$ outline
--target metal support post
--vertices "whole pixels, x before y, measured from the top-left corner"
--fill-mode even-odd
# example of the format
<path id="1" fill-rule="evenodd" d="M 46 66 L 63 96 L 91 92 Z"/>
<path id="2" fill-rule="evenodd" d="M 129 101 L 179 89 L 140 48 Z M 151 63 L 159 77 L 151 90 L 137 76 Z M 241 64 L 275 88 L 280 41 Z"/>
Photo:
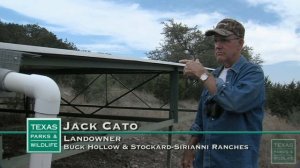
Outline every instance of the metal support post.
<path id="1" fill-rule="evenodd" d="M 2 136 L 0 136 L 0 168 L 2 167 L 3 157 L 3 145 Z"/>
<path id="2" fill-rule="evenodd" d="M 172 155 L 171 149 L 167 151 L 167 168 L 171 168 L 171 153 Z M 168 134 L 168 145 L 172 145 L 172 134 Z M 173 130 L 173 126 L 169 126 L 169 131 L 172 131 Z"/>
<path id="3" fill-rule="evenodd" d="M 178 68 L 174 68 L 176 69 L 170 73 L 170 88 L 171 86 L 170 93 L 170 119 L 174 119 L 175 123 L 178 123 L 178 79 Z"/>
<path id="4" fill-rule="evenodd" d="M 175 70 L 170 73 L 170 104 L 169 119 L 174 119 L 174 123 L 177 123 L 178 121 L 178 70 L 176 67 Z M 171 150 L 168 150 L 167 153 L 167 167 L 170 168 L 171 168 Z M 168 134 L 168 145 L 172 145 L 172 134 Z M 171 131 L 173 130 L 173 126 L 169 126 L 169 131 Z"/>

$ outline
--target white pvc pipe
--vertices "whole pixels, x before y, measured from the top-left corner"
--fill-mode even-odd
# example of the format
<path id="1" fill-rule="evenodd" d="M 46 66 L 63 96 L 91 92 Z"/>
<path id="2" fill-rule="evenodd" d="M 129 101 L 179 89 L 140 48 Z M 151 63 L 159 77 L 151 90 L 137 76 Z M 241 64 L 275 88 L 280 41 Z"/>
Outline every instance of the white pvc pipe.
<path id="1" fill-rule="evenodd" d="M 31 154 L 30 157 L 29 168 L 51 168 L 52 154 L 48 154 L 46 153 L 44 154 Z M 56 115 L 51 115 L 39 113 L 35 113 L 35 117 L 38 118 L 56 118 Z"/>
<path id="2" fill-rule="evenodd" d="M 31 97 L 35 99 L 35 104 L 34 109 L 36 118 L 55 118 L 59 112 L 61 95 L 60 97 L 60 91 L 56 83 L 50 78 L 45 76 L 37 75 L 30 75 L 22 74 L 14 72 L 8 72 L 4 78 L 3 82 L 3 86 L 5 90 L 23 93 L 27 96 Z M 29 168 L 50 168 L 51 166 L 52 154 L 30 154 L 30 161 Z"/>
<path id="3" fill-rule="evenodd" d="M 50 78 L 45 76 L 37 75 L 29 75 L 13 72 L 9 72 L 6 76 L 3 83 L 6 90 L 23 93 L 26 95 L 35 99 L 35 103 L 34 110 L 35 112 L 45 114 L 52 115 L 56 115 L 59 113 L 60 103 L 60 98 L 61 100 L 59 88 L 56 83 Z"/>

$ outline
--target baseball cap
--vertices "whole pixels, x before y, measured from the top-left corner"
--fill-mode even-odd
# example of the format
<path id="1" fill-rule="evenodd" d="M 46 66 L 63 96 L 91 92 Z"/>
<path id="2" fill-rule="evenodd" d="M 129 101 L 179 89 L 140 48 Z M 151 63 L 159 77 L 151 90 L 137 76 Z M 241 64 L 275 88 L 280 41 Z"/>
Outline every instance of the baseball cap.
<path id="1" fill-rule="evenodd" d="M 217 24 L 216 28 L 206 31 L 205 34 L 207 36 L 211 36 L 217 34 L 222 35 L 220 36 L 225 36 L 236 35 L 237 37 L 244 38 L 245 32 L 245 30 L 242 24 L 234 19 L 227 18 L 222 20 Z"/>

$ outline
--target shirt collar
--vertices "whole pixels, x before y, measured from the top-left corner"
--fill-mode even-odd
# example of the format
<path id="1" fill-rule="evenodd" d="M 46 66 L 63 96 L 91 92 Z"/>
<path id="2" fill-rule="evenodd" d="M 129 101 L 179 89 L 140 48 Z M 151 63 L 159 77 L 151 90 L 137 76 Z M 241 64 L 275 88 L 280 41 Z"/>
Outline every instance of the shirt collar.
<path id="1" fill-rule="evenodd" d="M 242 55 L 241 55 L 238 61 L 235 63 L 233 65 L 230 69 L 232 69 L 235 73 L 239 73 L 240 69 L 243 65 L 246 61 L 247 62 L 246 58 Z M 220 66 L 222 67 L 218 67 L 214 72 L 213 70 L 213 74 L 215 77 L 219 76 L 224 67 L 225 66 Z"/>
<path id="2" fill-rule="evenodd" d="M 235 63 L 233 65 L 230 69 L 232 69 L 234 72 L 239 73 L 240 69 L 243 65 L 243 64 L 247 62 L 246 58 L 242 55 L 241 55 L 238 61 Z"/>

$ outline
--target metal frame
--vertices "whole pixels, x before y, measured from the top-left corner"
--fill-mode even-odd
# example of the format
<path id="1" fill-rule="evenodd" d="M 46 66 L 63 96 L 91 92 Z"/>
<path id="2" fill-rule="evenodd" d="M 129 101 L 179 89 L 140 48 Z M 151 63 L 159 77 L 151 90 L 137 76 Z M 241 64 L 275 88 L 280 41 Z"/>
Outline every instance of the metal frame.
<path id="1" fill-rule="evenodd" d="M 184 65 L 182 64 L 169 62 L 148 60 L 139 60 L 128 58 L 117 57 L 109 55 L 59 49 L 14 44 L 4 43 L 0 43 L 0 50 L 15 51 L 22 53 L 20 68 L 20 72 L 24 73 L 51 74 L 99 74 L 94 79 L 90 81 L 86 88 L 83 89 L 69 101 L 62 97 L 62 106 L 69 106 L 75 109 L 78 113 L 72 113 L 60 112 L 59 116 L 65 116 L 91 118 L 95 118 L 121 120 L 141 121 L 146 122 L 153 122 L 155 123 L 144 127 L 150 130 L 156 130 L 162 128 L 168 127 L 169 131 L 173 131 L 173 124 L 178 123 L 178 111 L 193 112 L 197 110 L 191 109 L 178 109 L 178 88 L 179 74 L 182 73 Z M 135 90 L 162 74 L 169 74 L 170 84 L 170 97 L 169 102 L 170 108 L 163 108 L 166 104 L 161 106 L 160 108 L 154 108 L 152 107 L 140 97 L 133 92 Z M 87 90 L 90 86 L 94 84 L 96 80 L 103 76 L 104 74 L 106 79 L 105 85 L 106 87 L 106 101 L 105 105 L 97 105 L 77 104 L 73 103 L 75 99 Z M 104 115 L 98 114 L 104 108 L 130 109 L 135 110 L 158 111 L 164 111 L 169 113 L 169 118 L 153 118 L 147 117 L 125 116 Z M 113 74 L 154 74 L 153 76 L 138 84 L 132 88 L 128 87 Z M 110 101 L 107 100 L 107 75 L 109 75 L 121 85 L 128 90 L 128 91 Z M 110 105 L 128 94 L 131 93 L 137 97 L 146 107 L 132 107 L 116 106 Z M 24 98 L 24 110 L 8 109 L 0 109 L 1 112 L 26 113 L 26 117 L 31 113 L 30 102 L 28 98 Z M 79 108 L 82 107 L 93 107 L 98 109 L 88 114 Z M 171 168 L 171 151 L 168 151 L 167 160 L 167 167 Z M 73 154 L 77 154 L 77 152 L 65 152 L 69 154 L 54 157 L 54 159 L 70 156 Z M 172 144 L 172 135 L 168 134 L 168 144 Z M 16 160 L 23 160 L 25 163 L 26 157 L 21 156 L 16 158 Z M 13 163 L 7 160 L 3 163 Z"/>

